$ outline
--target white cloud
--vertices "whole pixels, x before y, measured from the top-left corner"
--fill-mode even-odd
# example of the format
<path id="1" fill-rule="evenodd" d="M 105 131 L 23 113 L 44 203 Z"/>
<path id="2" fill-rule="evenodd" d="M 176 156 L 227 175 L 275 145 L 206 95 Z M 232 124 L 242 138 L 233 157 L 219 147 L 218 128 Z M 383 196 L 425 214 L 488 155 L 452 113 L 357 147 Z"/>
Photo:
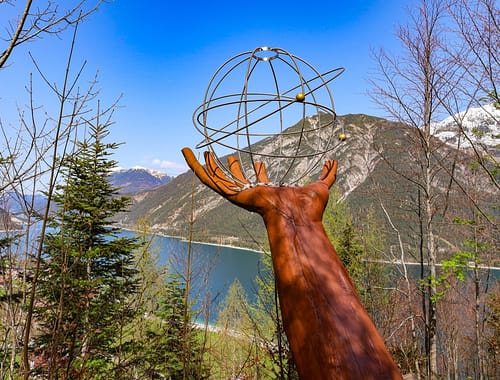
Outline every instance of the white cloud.
<path id="1" fill-rule="evenodd" d="M 156 168 L 165 170 L 169 175 L 175 175 L 180 174 L 188 170 L 188 166 L 185 164 L 178 163 L 166 160 L 156 159 L 152 159 L 151 161 L 151 165 Z"/>

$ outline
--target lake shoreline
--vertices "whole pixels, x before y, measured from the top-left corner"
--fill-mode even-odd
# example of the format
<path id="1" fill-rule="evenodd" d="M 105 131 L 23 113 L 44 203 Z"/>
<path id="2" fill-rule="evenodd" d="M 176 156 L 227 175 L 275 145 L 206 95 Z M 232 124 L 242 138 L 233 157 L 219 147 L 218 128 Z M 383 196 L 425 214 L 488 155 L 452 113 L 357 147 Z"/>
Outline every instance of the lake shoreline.
<path id="1" fill-rule="evenodd" d="M 193 240 L 191 243 L 191 244 L 203 245 L 228 248 L 249 252 L 252 252 L 258 254 L 268 254 L 264 251 L 228 244 L 215 243 Z M 182 236 L 169 235 L 165 233 L 157 232 L 152 232 L 148 234 L 151 235 L 157 236 L 174 239 L 187 243 L 191 242 L 188 239 Z M 139 233 L 140 232 L 130 227 L 120 226 L 119 229 L 135 233 Z"/>

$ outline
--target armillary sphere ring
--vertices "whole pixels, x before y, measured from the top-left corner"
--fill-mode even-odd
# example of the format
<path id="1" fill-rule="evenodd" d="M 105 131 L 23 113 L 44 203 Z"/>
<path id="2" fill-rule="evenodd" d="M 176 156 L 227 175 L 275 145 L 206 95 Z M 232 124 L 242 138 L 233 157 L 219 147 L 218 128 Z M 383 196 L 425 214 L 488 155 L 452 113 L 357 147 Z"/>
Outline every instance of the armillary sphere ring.
<path id="1" fill-rule="evenodd" d="M 205 138 L 196 145 L 197 149 L 205 148 L 212 152 L 221 169 L 229 176 L 230 172 L 221 161 L 215 151 L 214 145 L 236 151 L 243 163 L 242 154 L 250 157 L 250 172 L 255 165 L 254 157 L 270 157 L 291 160 L 282 177 L 276 182 L 283 183 L 289 174 L 296 159 L 314 157 L 308 169 L 303 172 L 302 179 L 321 162 L 326 154 L 334 149 L 338 142 L 334 130 L 336 126 L 336 114 L 334 110 L 333 99 L 328 84 L 344 72 L 345 68 L 337 68 L 321 73 L 306 61 L 280 48 L 259 47 L 251 51 L 238 54 L 223 63 L 213 75 L 207 87 L 203 102 L 193 113 L 193 125 Z M 294 149 L 286 151 L 281 150 L 277 153 L 255 151 L 252 147 L 252 138 L 264 138 L 278 135 L 283 136 L 297 135 L 297 142 Z M 256 66 L 262 62 L 271 74 L 268 83 L 271 89 L 262 92 L 250 90 L 250 80 L 257 71 Z M 301 105 L 301 126 L 293 129 L 283 127 L 283 112 L 294 104 Z M 209 125 L 208 116 L 215 110 L 223 107 L 236 108 L 235 117 L 227 119 L 218 126 Z M 263 133 L 249 128 L 271 117 L 279 118 L 279 133 Z M 230 83 L 237 70 L 245 70 L 241 92 L 229 93 L 222 93 L 222 89 Z M 283 91 L 280 86 L 277 72 L 279 67 L 285 67 L 285 71 L 292 72 L 297 80 Z M 306 107 L 315 108 L 318 117 L 322 113 L 323 123 L 319 122 L 314 128 L 306 124 Z M 319 141 L 313 153 L 304 149 L 305 139 L 310 142 L 311 138 L 302 137 L 307 134 L 316 136 Z M 236 141 L 233 145 L 224 140 L 233 136 Z M 320 88 L 324 96 L 320 99 L 316 93 Z M 302 73 L 305 69 L 310 77 L 306 79 Z M 277 105 L 267 113 L 267 108 L 272 104 Z M 252 174 L 243 169 L 247 177 L 251 178 Z M 324 116 L 331 115 L 330 119 Z M 326 129 L 329 133 L 323 133 Z"/>

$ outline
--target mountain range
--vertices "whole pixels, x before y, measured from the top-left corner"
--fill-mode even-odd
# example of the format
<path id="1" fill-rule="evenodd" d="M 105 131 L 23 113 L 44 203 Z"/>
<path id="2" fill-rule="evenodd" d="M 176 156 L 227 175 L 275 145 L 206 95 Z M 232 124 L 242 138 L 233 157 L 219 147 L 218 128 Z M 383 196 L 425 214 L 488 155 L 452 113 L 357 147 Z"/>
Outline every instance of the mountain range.
<path id="1" fill-rule="evenodd" d="M 391 223 L 404 231 L 407 246 L 413 245 L 419 224 L 415 204 L 419 195 L 418 183 L 412 181 L 413 177 L 418 178 L 423 167 L 419 166 L 418 152 L 413 150 L 418 141 L 418 131 L 403 124 L 392 122 L 382 118 L 361 114 L 337 116 L 336 126 L 346 132 L 347 140 L 338 143 L 325 159 L 335 159 L 340 163 L 335 186 L 343 199 L 347 202 L 355 219 L 363 220 L 371 209 L 378 223 L 387 236 L 387 250 L 397 246 L 397 237 Z M 117 222 L 120 227 L 132 229 L 140 219 L 147 219 L 152 232 L 218 244 L 228 244 L 260 250 L 267 240 L 265 228 L 260 216 L 243 210 L 227 201 L 205 186 L 189 171 L 174 178 L 164 173 L 139 167 L 127 169 L 118 168 L 112 172 L 109 178 L 113 186 L 120 188 L 120 193 L 128 195 L 132 198 L 133 203 L 128 212 L 118 215 Z M 471 149 L 471 141 L 484 153 L 498 158 L 500 149 L 500 111 L 489 106 L 482 109 L 470 109 L 467 114 L 457 115 L 463 119 L 461 136 L 457 132 L 453 117 L 432 125 L 433 164 L 435 168 L 433 184 L 437 199 L 449 203 L 448 215 L 463 215 L 465 202 L 462 190 L 470 182 L 471 168 L 476 158 Z M 475 194 L 479 205 L 489 212 L 492 205 L 498 204 L 498 192 L 486 182 L 475 186 L 481 189 L 480 194 Z M 461 236 L 450 228 L 443 228 L 443 234 L 440 238 L 444 244 L 453 247 L 460 243 Z M 308 166 L 313 158 L 307 157 L 297 162 L 290 173 L 292 177 Z M 278 146 L 269 138 L 254 144 L 251 149 L 259 150 L 264 143 L 269 154 Z M 266 163 L 269 178 L 274 177 L 281 168 L 272 160 Z M 303 184 L 318 178 L 321 169 L 321 164 L 309 175 L 301 180 Z M 294 140 L 281 140 L 281 152 L 293 149 Z M 306 122 L 312 124 L 317 123 L 318 115 L 307 116 Z M 10 201 L 9 215 L 19 213 L 14 203 Z M 454 169 L 455 183 L 446 168 L 453 165 Z M 37 204 L 43 204 L 42 196 L 37 196 Z M 5 222 L 7 214 L 2 210 L 0 215 Z M 300 128 L 298 123 L 288 129 Z M 457 141 L 462 141 L 458 150 Z M 325 115 L 321 115 L 321 120 L 325 121 Z M 314 146 L 308 148 L 313 152 Z"/>
<path id="2" fill-rule="evenodd" d="M 110 182 L 116 188 L 120 188 L 119 192 L 124 195 L 135 194 L 144 191 L 155 189 L 171 181 L 173 177 L 161 172 L 137 166 L 129 169 L 119 168 L 114 169 L 109 178 Z M 20 228 L 25 212 L 25 206 L 19 195 L 14 193 L 7 193 L 2 196 L 2 201 L 0 205 L 0 230 L 16 228 Z M 33 209 L 38 212 L 43 212 L 47 203 L 47 198 L 41 194 L 29 194 L 24 196 L 26 204 L 33 204 Z"/>
<path id="3" fill-rule="evenodd" d="M 340 162 L 336 185 L 343 198 L 349 205 L 355 218 L 362 219 L 369 210 L 373 210 L 381 227 L 388 235 L 389 247 L 394 245 L 397 239 L 387 217 L 391 216 L 391 222 L 407 230 L 408 244 L 413 244 L 412 239 L 418 224 L 416 212 L 413 208 L 419 193 L 418 186 L 407 179 L 418 175 L 422 168 L 416 159 L 418 153 L 411 148 L 417 143 L 415 130 L 405 125 L 380 118 L 362 114 L 337 116 L 336 124 L 344 130 L 348 138 L 337 146 L 328 156 Z M 266 240 L 266 231 L 260 216 L 238 208 L 201 184 L 192 172 L 188 171 L 157 188 L 132 195 L 133 205 L 128 213 L 120 215 L 119 223 L 131 229 L 139 219 L 147 217 L 153 232 L 186 238 L 191 235 L 194 240 L 260 249 Z M 448 215 L 463 214 L 464 200 L 459 188 L 468 182 L 469 167 L 475 158 L 464 144 L 458 152 L 450 135 L 451 128 L 448 120 L 434 125 L 433 158 L 436 172 L 434 181 L 437 197 L 447 201 L 449 205 Z M 470 112 L 476 124 L 468 127 L 473 137 L 490 146 L 494 152 L 498 147 L 500 132 L 499 118 L 491 122 L 488 113 Z M 480 196 L 487 208 L 499 196 L 485 182 Z M 453 159 L 455 164 L 456 183 L 451 181 L 449 173 L 444 169 Z M 460 236 L 442 236 L 447 245 L 459 244 Z M 266 165 L 270 178 L 279 169 L 271 160 Z M 321 166 L 303 181 L 313 181 L 319 174 Z M 281 149 L 285 150 L 294 141 L 283 141 Z M 299 171 L 308 163 L 303 161 L 294 166 Z M 308 116 L 308 122 L 314 123 L 317 116 Z M 256 144 L 273 145 L 271 141 L 262 141 Z M 477 127 L 483 132 L 477 134 Z M 298 124 L 289 128 L 298 128 Z"/>
<path id="4" fill-rule="evenodd" d="M 132 194 L 153 189 L 168 183 L 172 180 L 172 177 L 165 173 L 137 166 L 129 169 L 119 168 L 114 169 L 110 176 L 110 180 L 113 185 L 114 186 L 120 189 L 120 194 Z"/>

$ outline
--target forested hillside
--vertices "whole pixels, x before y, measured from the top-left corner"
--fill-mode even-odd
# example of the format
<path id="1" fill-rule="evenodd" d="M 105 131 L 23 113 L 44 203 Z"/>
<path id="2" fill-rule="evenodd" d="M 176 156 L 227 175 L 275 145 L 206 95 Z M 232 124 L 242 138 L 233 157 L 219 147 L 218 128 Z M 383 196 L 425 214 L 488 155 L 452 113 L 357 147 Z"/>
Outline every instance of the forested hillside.
<path id="1" fill-rule="evenodd" d="M 348 137 L 346 141 L 339 144 L 328 156 L 340 162 L 336 185 L 343 201 L 349 205 L 355 219 L 362 220 L 368 210 L 372 210 L 377 217 L 377 221 L 387 236 L 387 252 L 399 243 L 385 211 L 389 213 L 392 222 L 396 224 L 405 244 L 415 249 L 416 228 L 419 224 L 417 207 L 414 203 L 418 196 L 418 186 L 407 180 L 419 175 L 420 168 L 414 157 L 416 153 L 414 142 L 419 131 L 405 125 L 366 115 L 341 115 L 336 122 L 344 127 Z M 175 178 L 172 182 L 151 191 L 133 195 L 134 204 L 127 213 L 120 216 L 120 222 L 130 228 L 143 216 L 147 216 L 154 231 L 168 235 L 185 237 L 189 235 L 190 221 L 193 216 L 193 235 L 196 240 L 255 248 L 261 247 L 266 241 L 265 228 L 259 216 L 247 212 L 231 204 L 203 186 L 190 171 Z M 443 169 L 436 171 L 434 185 L 438 196 L 449 205 L 449 219 L 462 214 L 467 208 L 463 185 L 472 174 L 469 168 L 474 159 L 470 151 L 462 149 L 458 152 L 437 137 L 431 141 L 435 147 L 434 163 Z M 497 190 L 486 182 L 474 190 L 485 213 L 496 212 L 491 208 Z M 460 244 L 460 233 L 449 223 L 440 236 L 446 247 L 456 247 Z M 457 182 L 453 183 L 450 172 L 445 169 L 453 165 Z M 271 160 L 267 165 L 269 173 L 277 169 Z M 319 175 L 319 168 L 307 181 L 314 181 Z"/>

